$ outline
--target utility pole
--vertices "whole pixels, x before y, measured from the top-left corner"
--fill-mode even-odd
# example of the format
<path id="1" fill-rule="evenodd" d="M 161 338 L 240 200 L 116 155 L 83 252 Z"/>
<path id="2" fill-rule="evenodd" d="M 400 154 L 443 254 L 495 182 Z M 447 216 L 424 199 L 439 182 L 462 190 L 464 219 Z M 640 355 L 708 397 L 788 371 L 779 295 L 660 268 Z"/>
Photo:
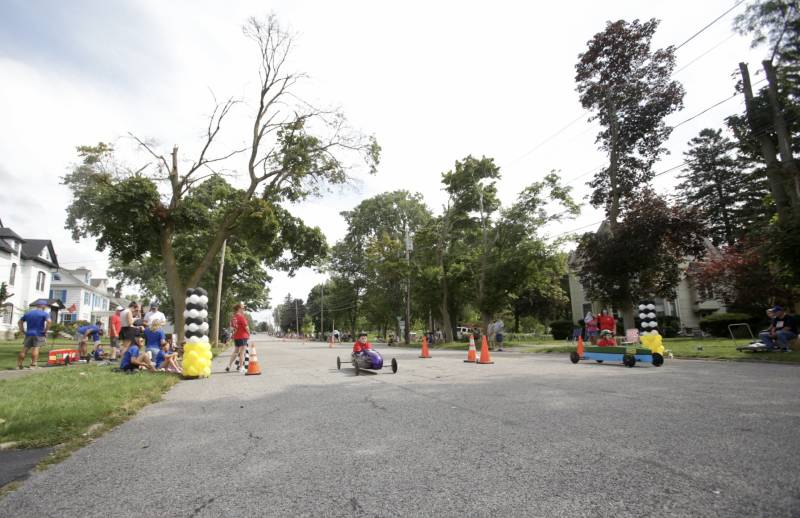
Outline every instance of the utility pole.
<path id="1" fill-rule="evenodd" d="M 226 244 L 226 238 L 223 242 L 221 251 L 220 266 L 218 276 L 218 281 L 215 305 L 215 316 L 213 324 L 213 335 L 212 342 L 216 348 L 218 345 L 220 327 L 219 323 L 220 317 L 220 309 L 222 288 L 224 265 L 225 260 Z"/>
<path id="2" fill-rule="evenodd" d="M 410 294 L 411 296 L 410 271 L 410 253 L 413 248 L 413 244 L 410 238 L 407 221 L 405 224 L 405 252 L 407 267 L 406 298 L 405 318 L 404 341 L 406 345 L 410 345 L 410 325 L 411 305 Z"/>
<path id="3" fill-rule="evenodd" d="M 298 305 L 298 301 L 299 300 L 295 299 L 296 319 L 296 325 L 298 337 L 299 337 L 300 333 L 299 316 Z"/>
<path id="4" fill-rule="evenodd" d="M 321 323 L 320 328 L 322 335 L 321 337 L 324 342 L 324 281 L 321 286 Z"/>

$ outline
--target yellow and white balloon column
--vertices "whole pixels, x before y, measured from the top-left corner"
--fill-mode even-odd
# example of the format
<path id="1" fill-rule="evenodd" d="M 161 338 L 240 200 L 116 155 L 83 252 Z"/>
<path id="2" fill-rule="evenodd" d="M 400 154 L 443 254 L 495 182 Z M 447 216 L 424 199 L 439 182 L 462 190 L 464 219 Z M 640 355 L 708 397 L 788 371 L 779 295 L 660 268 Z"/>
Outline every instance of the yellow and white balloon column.
<path id="1" fill-rule="evenodd" d="M 186 310 L 184 311 L 186 344 L 184 345 L 183 364 L 183 373 L 185 377 L 209 377 L 211 372 L 211 365 L 212 355 L 207 334 L 209 329 L 207 308 L 208 298 L 206 290 L 199 288 L 191 288 L 186 290 Z"/>

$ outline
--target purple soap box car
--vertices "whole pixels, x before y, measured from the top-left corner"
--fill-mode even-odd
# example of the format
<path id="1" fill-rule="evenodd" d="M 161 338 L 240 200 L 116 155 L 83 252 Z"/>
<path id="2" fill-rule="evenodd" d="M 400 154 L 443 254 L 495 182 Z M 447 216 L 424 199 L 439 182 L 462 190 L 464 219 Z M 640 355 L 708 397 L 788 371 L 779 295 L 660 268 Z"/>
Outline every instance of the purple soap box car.
<path id="1" fill-rule="evenodd" d="M 393 373 L 397 373 L 398 365 L 396 359 L 392 358 L 390 365 L 384 366 L 384 362 L 380 353 L 373 349 L 367 349 L 360 352 L 351 353 L 351 362 L 343 361 L 337 355 L 337 369 L 341 370 L 341 365 L 347 363 L 351 363 L 355 370 L 355 374 L 359 375 L 361 370 L 380 370 L 385 367 L 391 367 Z"/>

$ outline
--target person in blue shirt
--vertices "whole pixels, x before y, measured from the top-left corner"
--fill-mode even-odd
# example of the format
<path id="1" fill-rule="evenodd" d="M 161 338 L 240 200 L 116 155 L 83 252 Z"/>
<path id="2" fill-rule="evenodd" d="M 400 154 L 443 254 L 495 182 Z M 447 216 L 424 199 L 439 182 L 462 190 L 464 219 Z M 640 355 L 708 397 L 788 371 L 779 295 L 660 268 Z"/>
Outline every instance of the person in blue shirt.
<path id="1" fill-rule="evenodd" d="M 102 323 L 98 321 L 93 325 L 89 324 L 81 326 L 77 329 L 76 340 L 78 341 L 79 355 L 82 359 L 87 358 L 88 360 L 87 351 L 87 342 L 90 337 L 93 342 L 93 353 L 99 347 L 100 341 L 100 337 L 103 333 L 102 327 Z"/>
<path id="2" fill-rule="evenodd" d="M 132 372 L 137 371 L 141 366 L 152 372 L 156 371 L 149 357 L 145 351 L 141 350 L 139 346 L 135 342 L 129 346 L 123 356 L 119 367 L 122 372 Z"/>
<path id="3" fill-rule="evenodd" d="M 170 343 L 165 341 L 162 345 L 157 355 L 154 357 L 155 361 L 155 368 L 160 371 L 172 373 L 182 374 L 182 371 L 177 361 L 178 353 L 170 351 Z"/>
<path id="4" fill-rule="evenodd" d="M 41 299 L 36 302 L 36 309 L 30 310 L 21 317 L 18 323 L 20 333 L 24 336 L 23 343 L 23 347 L 18 356 L 17 368 L 22 369 L 25 358 L 29 349 L 31 350 L 31 361 L 30 368 L 36 368 L 38 359 L 39 347 L 46 344 L 46 334 L 50 327 L 51 323 L 51 318 L 48 309 L 47 301 Z"/>
<path id="5" fill-rule="evenodd" d="M 146 351 L 149 353 L 151 360 L 155 360 L 156 357 L 161 350 L 162 345 L 166 342 L 166 337 L 164 332 L 161 328 L 163 322 L 159 320 L 154 320 L 144 331 L 144 335 Z"/>

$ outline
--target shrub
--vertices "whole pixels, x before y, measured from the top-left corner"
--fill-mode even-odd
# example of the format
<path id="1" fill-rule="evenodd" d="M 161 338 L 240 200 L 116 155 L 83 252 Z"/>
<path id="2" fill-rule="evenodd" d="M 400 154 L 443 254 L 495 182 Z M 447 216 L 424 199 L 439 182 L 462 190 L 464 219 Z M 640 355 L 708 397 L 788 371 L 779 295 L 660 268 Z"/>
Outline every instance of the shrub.
<path id="1" fill-rule="evenodd" d="M 700 328 L 704 331 L 715 337 L 730 337 L 728 326 L 729 324 L 746 323 L 753 327 L 757 326 L 761 318 L 742 313 L 715 313 L 706 317 L 700 321 Z M 754 335 L 758 330 L 754 329 Z"/>
<path id="2" fill-rule="evenodd" d="M 551 332 L 555 340 L 563 340 L 571 337 L 574 324 L 568 320 L 558 320 L 550 323 Z"/>

